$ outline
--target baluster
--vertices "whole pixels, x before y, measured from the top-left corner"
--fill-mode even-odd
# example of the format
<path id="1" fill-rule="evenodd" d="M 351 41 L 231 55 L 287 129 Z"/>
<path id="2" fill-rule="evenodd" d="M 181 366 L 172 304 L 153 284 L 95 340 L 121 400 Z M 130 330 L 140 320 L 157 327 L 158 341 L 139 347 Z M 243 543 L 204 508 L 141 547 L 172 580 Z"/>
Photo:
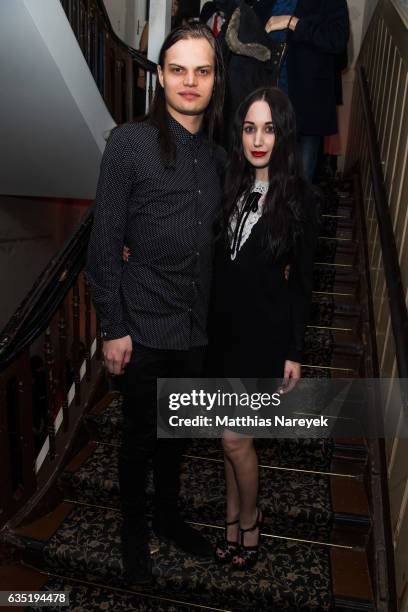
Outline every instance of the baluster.
<path id="1" fill-rule="evenodd" d="M 97 342 L 96 351 L 96 359 L 99 361 L 103 360 L 102 359 L 102 347 L 103 343 L 102 339 L 100 323 L 98 316 L 96 319 L 96 338 Z"/>
<path id="2" fill-rule="evenodd" d="M 69 421 L 68 398 L 67 394 L 68 392 L 67 367 L 68 356 L 67 355 L 67 329 L 66 306 L 66 302 L 64 301 L 61 306 L 59 312 L 58 328 L 59 334 L 59 339 L 60 357 L 59 361 L 60 365 L 60 387 L 62 395 L 63 425 L 65 431 L 69 431 Z"/>
<path id="3" fill-rule="evenodd" d="M 77 0 L 71 0 L 71 26 L 74 33 L 76 37 L 78 36 L 77 17 Z"/>
<path id="4" fill-rule="evenodd" d="M 91 331 L 91 296 L 90 292 L 89 285 L 85 276 L 84 277 L 85 315 L 85 342 L 86 370 L 86 381 L 90 383 L 91 377 L 91 346 L 92 342 Z"/>
<path id="5" fill-rule="evenodd" d="M 55 457 L 55 420 L 56 412 L 55 408 L 56 404 L 55 400 L 56 386 L 53 371 L 54 361 L 50 327 L 48 327 L 45 332 L 44 352 L 47 388 L 47 428 L 49 439 L 49 451 L 51 462 Z"/>
<path id="6" fill-rule="evenodd" d="M 36 487 L 36 477 L 34 469 L 35 459 L 33 421 L 32 384 L 32 375 L 30 361 L 29 349 L 26 349 L 20 357 L 15 365 L 18 373 L 17 398 L 18 428 L 20 438 L 21 459 L 22 467 L 22 482 L 24 490 L 24 496 L 27 500 L 32 494 Z"/>
<path id="7" fill-rule="evenodd" d="M 131 121 L 135 118 L 134 100 L 134 93 L 136 86 L 134 75 L 134 62 L 131 58 L 127 58 L 125 63 L 126 69 L 126 89 L 125 93 L 126 97 L 126 121 Z"/>
<path id="8" fill-rule="evenodd" d="M 94 26 L 94 11 L 92 5 L 91 7 L 89 1 L 86 11 L 86 38 L 87 58 L 88 64 L 95 80 L 96 80 L 96 74 L 94 68 L 94 40 L 93 36 Z"/>
<path id="9" fill-rule="evenodd" d="M 6 374 L 3 372 L 0 379 L 0 406 L 2 407 L 0 411 L 0 463 L 2 471 L 2 476 L 0 479 L 0 513 L 8 517 L 11 513 L 12 496 L 11 459 L 11 454 L 9 434 L 9 429 L 7 403 L 6 382 Z"/>
<path id="10" fill-rule="evenodd" d="M 75 0 L 76 13 L 75 14 L 75 30 L 77 39 L 81 47 L 81 11 L 80 0 Z"/>
<path id="11" fill-rule="evenodd" d="M 73 357 L 73 369 L 75 388 L 75 401 L 76 405 L 80 405 L 80 369 L 81 365 L 80 344 L 80 299 L 78 279 L 73 286 L 73 296 L 72 300 L 73 314 L 73 345 L 72 349 Z"/>
<path id="12" fill-rule="evenodd" d="M 105 31 L 103 41 L 103 88 L 104 94 L 103 96 L 106 102 L 108 109 L 112 111 L 113 102 L 112 98 L 111 75 L 111 68 L 110 45 L 110 38 L 109 34 Z"/>
<path id="13" fill-rule="evenodd" d="M 151 105 L 153 97 L 153 79 L 152 72 L 150 71 L 146 71 L 146 73 L 148 76 L 148 92 L 149 110 Z"/>
<path id="14" fill-rule="evenodd" d="M 89 58 L 87 41 L 88 39 L 87 16 L 87 10 L 85 5 L 83 1 L 80 2 L 80 45 L 85 58 L 89 65 Z"/>
<path id="15" fill-rule="evenodd" d="M 100 26 L 100 16 L 98 11 L 96 11 L 95 24 L 95 37 L 96 45 L 95 50 L 97 77 L 97 81 L 98 87 L 100 92 L 103 97 L 105 96 L 105 52 L 105 36 Z"/>

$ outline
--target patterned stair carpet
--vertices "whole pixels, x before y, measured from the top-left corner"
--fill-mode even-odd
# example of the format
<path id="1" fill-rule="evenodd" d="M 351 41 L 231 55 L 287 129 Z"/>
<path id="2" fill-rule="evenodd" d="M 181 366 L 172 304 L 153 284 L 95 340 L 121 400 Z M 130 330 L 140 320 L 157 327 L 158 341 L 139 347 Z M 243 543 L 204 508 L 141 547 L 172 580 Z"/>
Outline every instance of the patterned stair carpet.
<path id="1" fill-rule="evenodd" d="M 329 553 L 327 547 L 264 537 L 260 559 L 254 571 L 246 573 L 218 566 L 211 561 L 203 561 L 187 555 L 172 545 L 156 539 L 152 534 L 151 541 L 155 580 L 152 586 L 143 588 L 144 595 L 154 595 L 212 607 L 216 601 L 216 607 L 235 610 L 330 610 L 331 600 Z M 29 556 L 35 564 L 39 558 L 44 569 L 59 574 L 113 587 L 128 586 L 123 576 L 120 549 L 120 512 L 98 508 L 74 505 L 53 537 L 40 549 L 37 542 L 26 542 L 27 549 L 31 548 Z M 219 535 L 219 530 L 211 527 L 194 525 L 213 544 Z"/>
<path id="2" fill-rule="evenodd" d="M 41 591 L 53 593 L 65 591 L 69 597 L 69 612 L 87 612 L 91 611 L 126 612 L 137 610 L 137 612 L 180 612 L 199 612 L 202 608 L 194 606 L 186 606 L 170 599 L 156 598 L 152 595 L 147 598 L 117 587 L 112 587 L 108 589 L 103 585 L 91 585 L 81 581 L 69 581 L 65 578 L 57 577 L 48 578 Z M 52 612 L 60 612 L 65 609 L 59 606 L 50 606 L 43 609 Z M 31 612 L 41 609 L 37 606 L 26 608 Z"/>
<path id="3" fill-rule="evenodd" d="M 71 594 L 71 609 L 76 611 L 109 610 L 164 611 L 223 610 L 264 612 L 306 610 L 322 612 L 336 609 L 336 595 L 333 582 L 330 538 L 337 519 L 332 497 L 333 478 L 330 472 L 339 444 L 332 440 L 257 440 L 260 469 L 260 503 L 267 517 L 259 562 L 253 570 L 245 573 L 193 558 L 151 534 L 154 582 L 132 594 L 123 574 L 120 550 L 120 521 L 117 465 L 121 434 L 121 397 L 113 394 L 110 402 L 103 402 L 83 420 L 89 441 L 66 468 L 59 481 L 65 499 L 56 510 L 61 518 L 52 536 L 44 541 L 16 531 L 26 563 L 51 574 L 43 590 L 69 590 Z M 360 334 L 360 274 L 351 182 L 329 181 L 323 184 L 325 199 L 314 277 L 313 307 L 306 337 L 306 350 L 303 373 L 308 377 L 359 376 L 363 352 Z M 221 535 L 225 508 L 225 489 L 221 448 L 218 440 L 189 440 L 182 469 L 180 506 L 185 518 L 213 542 Z M 347 610 L 371 609 L 369 602 L 359 601 Z M 360 516 L 359 521 L 369 523 L 369 516 Z M 149 483 L 149 500 L 153 490 Z"/>
<path id="4" fill-rule="evenodd" d="M 280 535 L 325 541 L 329 539 L 334 517 L 331 509 L 330 488 L 330 480 L 326 475 L 294 472 L 272 471 L 266 468 L 260 470 L 260 504 L 268 516 L 265 525 L 265 531 Z M 222 525 L 225 508 L 225 484 L 223 464 L 221 460 L 192 459 L 189 455 L 184 461 L 181 474 L 180 508 L 190 520 L 200 523 Z M 96 445 L 92 453 L 79 469 L 73 472 L 67 471 L 62 476 L 64 483 L 70 486 L 70 498 L 81 502 L 119 508 L 119 486 L 117 476 L 118 449 L 107 445 Z M 148 493 L 153 493 L 153 486 L 150 479 Z"/>

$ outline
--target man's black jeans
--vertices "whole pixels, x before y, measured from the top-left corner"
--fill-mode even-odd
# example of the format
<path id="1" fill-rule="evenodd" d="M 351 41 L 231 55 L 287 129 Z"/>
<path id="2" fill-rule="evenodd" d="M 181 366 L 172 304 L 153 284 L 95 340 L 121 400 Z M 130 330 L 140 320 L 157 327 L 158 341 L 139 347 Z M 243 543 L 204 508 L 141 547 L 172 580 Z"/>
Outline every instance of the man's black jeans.
<path id="1" fill-rule="evenodd" d="M 202 376 L 205 347 L 197 347 L 185 351 L 153 349 L 134 344 L 131 361 L 126 368 L 120 382 L 120 389 L 123 395 L 123 420 L 122 441 L 119 459 L 119 477 L 122 512 L 125 530 L 134 534 L 139 532 L 142 537 L 146 534 L 146 482 L 150 459 L 153 464 L 154 488 L 153 513 L 155 517 L 171 518 L 176 513 L 179 494 L 179 477 L 180 465 L 186 441 L 182 439 L 157 439 L 156 378 L 197 378 Z"/>

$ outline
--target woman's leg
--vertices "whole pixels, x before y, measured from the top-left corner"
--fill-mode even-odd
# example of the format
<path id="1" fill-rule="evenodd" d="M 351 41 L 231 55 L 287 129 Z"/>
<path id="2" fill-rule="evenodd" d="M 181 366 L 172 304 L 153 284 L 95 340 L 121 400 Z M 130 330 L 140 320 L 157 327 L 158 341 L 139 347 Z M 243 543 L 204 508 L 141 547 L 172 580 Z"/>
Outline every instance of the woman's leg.
<path id="1" fill-rule="evenodd" d="M 232 520 L 232 512 L 239 508 L 240 522 L 240 528 L 245 529 L 253 526 L 256 520 L 257 516 L 258 472 L 258 461 L 253 442 L 253 438 L 244 437 L 233 432 L 228 431 L 224 433 L 223 443 L 225 458 L 227 485 L 227 515 L 230 511 Z M 250 546 L 257 544 L 259 537 L 258 529 L 245 534 L 245 545 Z"/>
<path id="2" fill-rule="evenodd" d="M 230 523 L 238 520 L 240 513 L 240 500 L 238 487 L 233 466 L 230 460 L 224 452 L 224 463 L 226 483 L 226 498 L 227 502 L 226 507 L 226 521 Z M 238 541 L 239 524 L 237 523 L 227 526 L 226 533 L 227 540 L 234 542 Z"/>
<path id="3" fill-rule="evenodd" d="M 233 466 L 230 460 L 224 452 L 224 463 L 226 486 L 226 517 L 225 532 L 223 540 L 218 540 L 215 551 L 216 559 L 223 564 L 231 561 L 233 555 L 237 552 L 239 540 L 239 519 L 240 505 L 239 492 Z"/>

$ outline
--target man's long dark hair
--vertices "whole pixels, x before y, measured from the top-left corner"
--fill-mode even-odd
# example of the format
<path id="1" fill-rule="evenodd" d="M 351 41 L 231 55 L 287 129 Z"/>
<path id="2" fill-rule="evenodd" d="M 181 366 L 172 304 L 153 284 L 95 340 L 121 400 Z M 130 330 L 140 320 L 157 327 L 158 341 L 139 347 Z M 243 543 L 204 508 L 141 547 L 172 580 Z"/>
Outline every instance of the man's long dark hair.
<path id="1" fill-rule="evenodd" d="M 265 101 L 270 107 L 275 134 L 275 142 L 269 163 L 269 187 L 263 206 L 263 215 L 267 222 L 267 248 L 277 257 L 293 247 L 300 230 L 303 219 L 303 208 L 302 204 L 307 186 L 301 177 L 297 151 L 295 115 L 288 97 L 277 88 L 260 88 L 251 93 L 241 104 L 237 110 L 234 121 L 232 139 L 232 148 L 226 172 L 224 200 L 225 220 L 227 224 L 240 198 L 247 197 L 255 180 L 255 168 L 245 159 L 242 139 L 244 121 L 249 109 L 254 102 Z"/>
<path id="2" fill-rule="evenodd" d="M 158 64 L 164 69 L 166 51 L 179 41 L 189 39 L 206 39 L 214 51 L 215 69 L 215 77 L 213 93 L 210 103 L 204 114 L 203 128 L 204 134 L 211 146 L 221 135 L 223 103 L 224 103 L 224 68 L 221 50 L 211 30 L 203 24 L 194 22 L 174 29 L 165 40 L 160 51 Z M 158 128 L 161 157 L 166 166 L 173 165 L 175 160 L 176 150 L 172 134 L 168 128 L 165 93 L 163 88 L 157 83 L 148 118 Z"/>

